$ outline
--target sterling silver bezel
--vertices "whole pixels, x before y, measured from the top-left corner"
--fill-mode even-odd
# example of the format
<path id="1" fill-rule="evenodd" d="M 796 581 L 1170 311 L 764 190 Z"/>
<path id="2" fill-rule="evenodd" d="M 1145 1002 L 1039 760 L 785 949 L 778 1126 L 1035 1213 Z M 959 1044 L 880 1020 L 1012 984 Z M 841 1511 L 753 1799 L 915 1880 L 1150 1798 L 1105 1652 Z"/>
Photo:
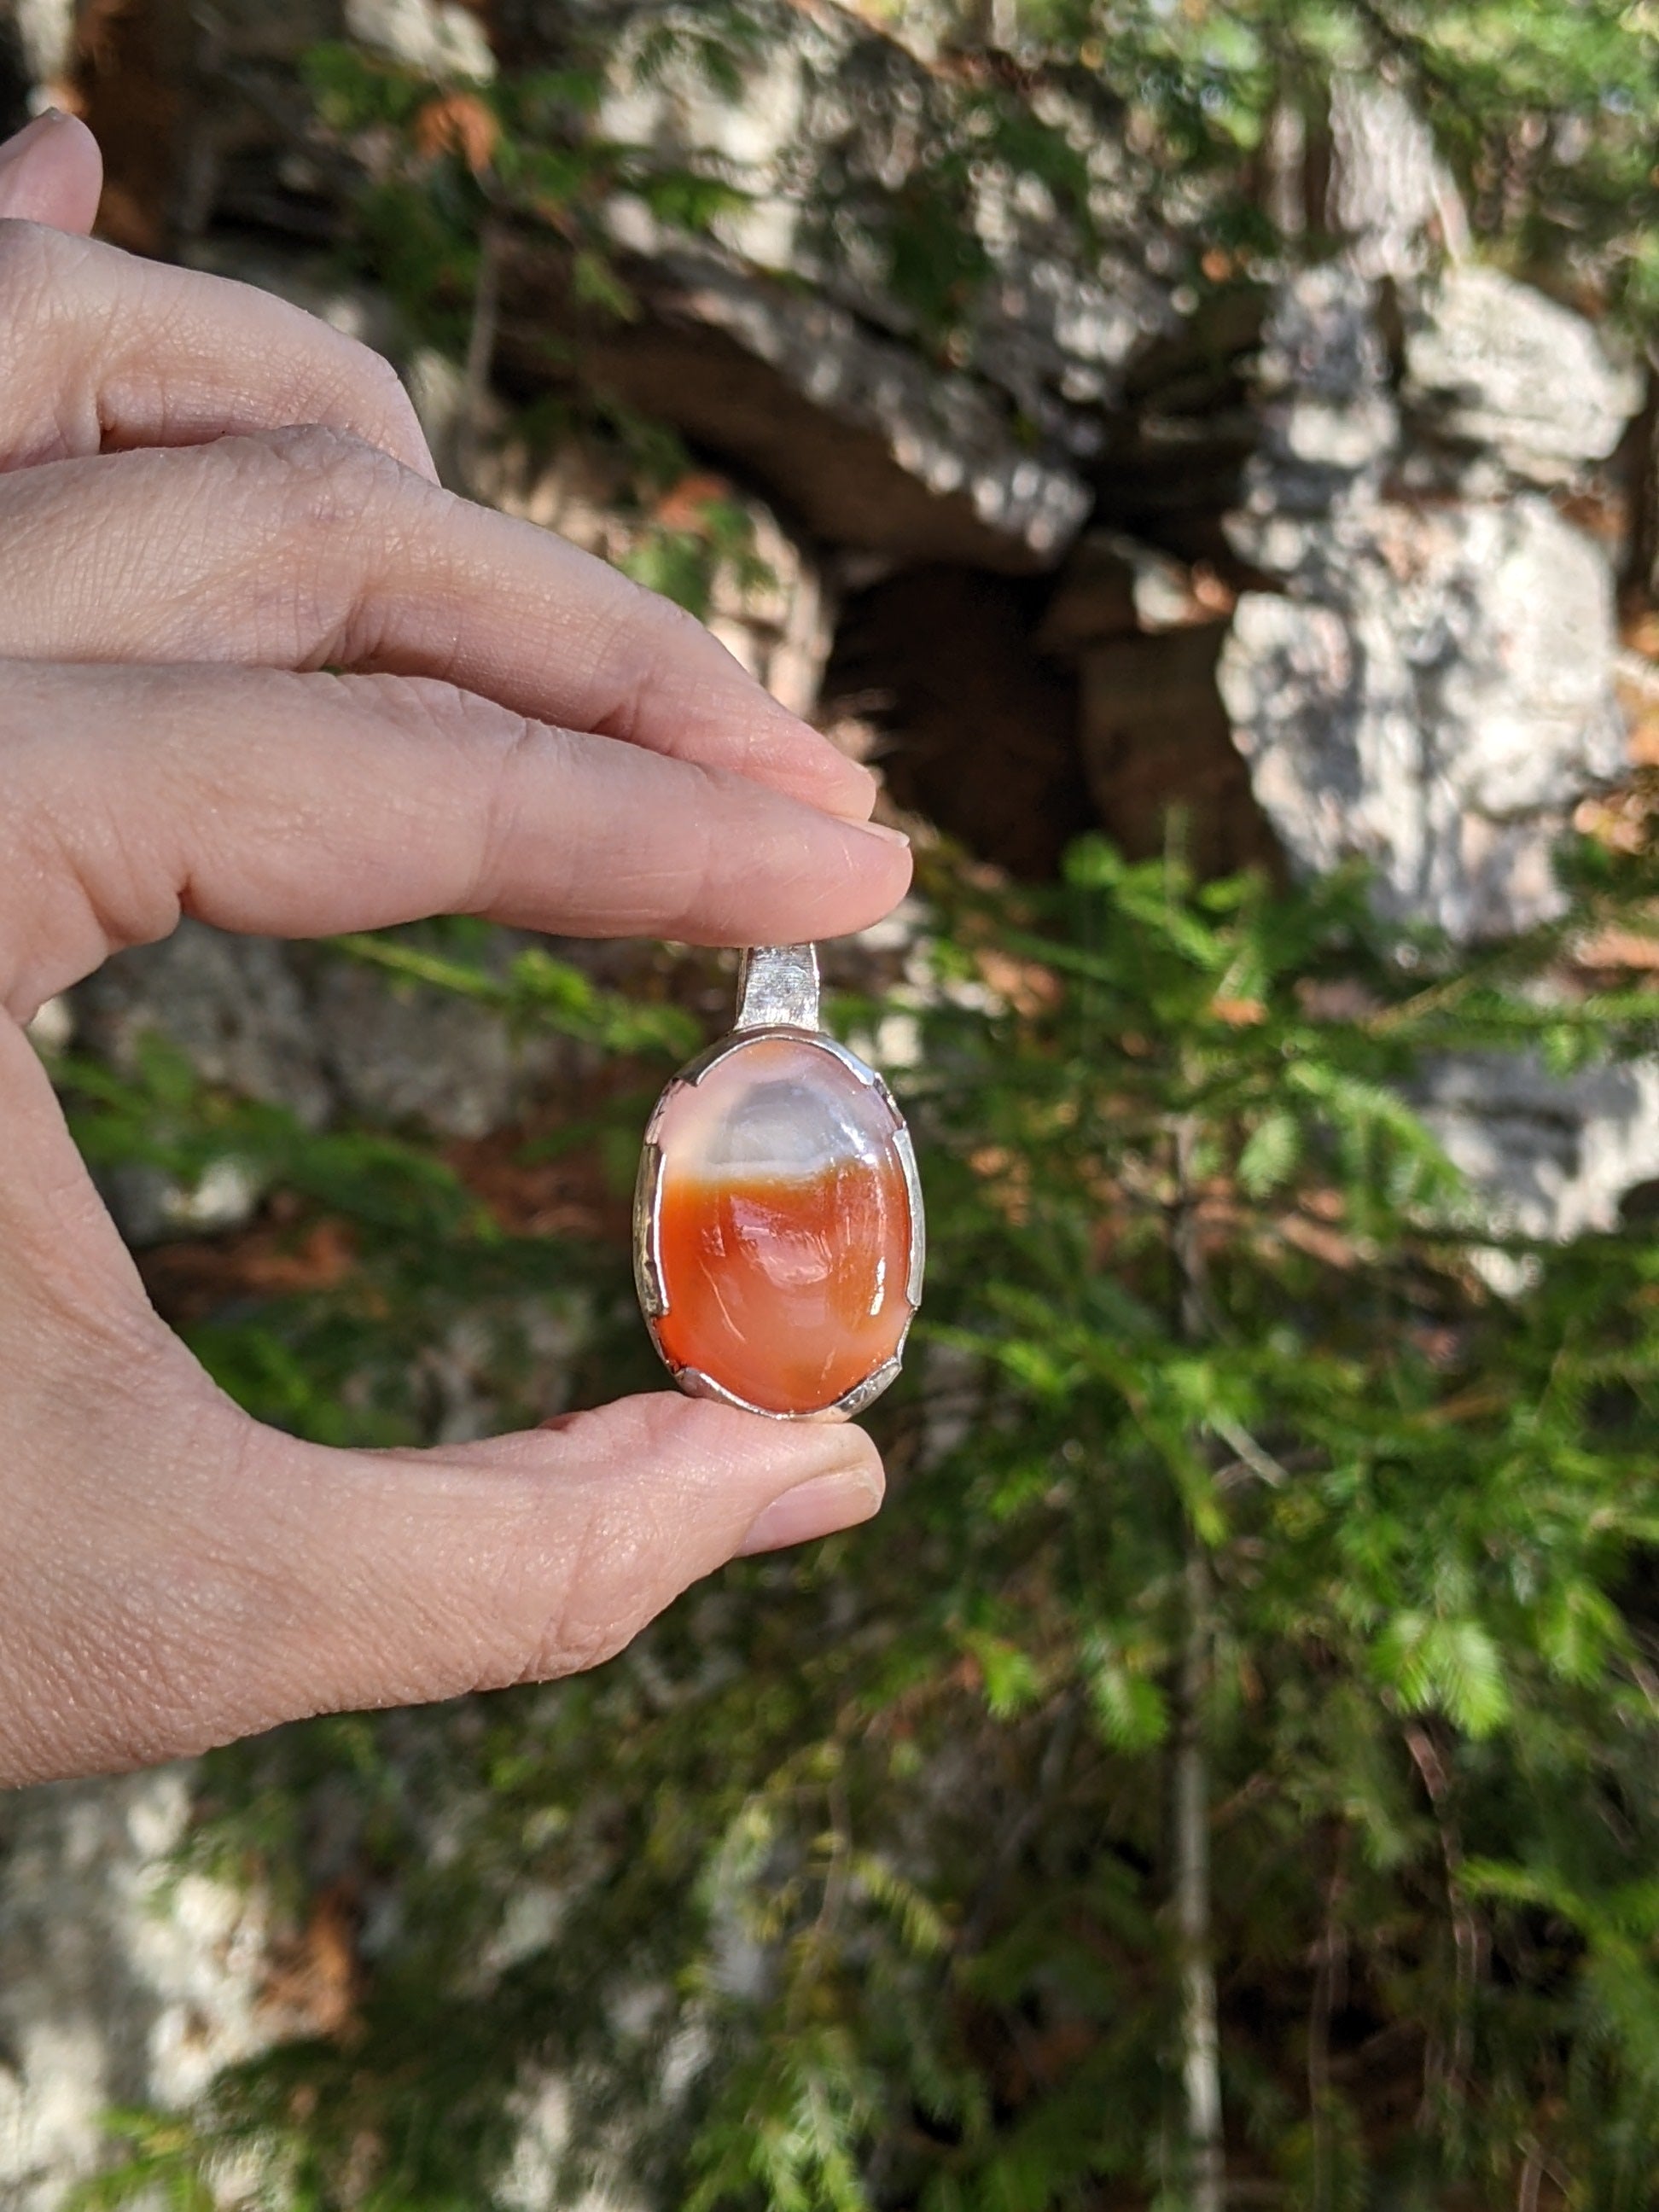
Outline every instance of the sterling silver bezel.
<path id="1" fill-rule="evenodd" d="M 846 1046 L 821 1030 L 787 1022 L 751 1021 L 716 1042 L 670 1079 L 657 1103 L 645 1132 L 633 1208 L 634 1266 L 639 1304 L 655 1351 L 681 1390 L 773 1419 L 826 1422 L 849 1419 L 873 1403 L 899 1375 L 914 1314 L 921 1301 L 926 1264 L 926 1223 L 915 1149 L 902 1113 L 882 1076 Z M 903 1174 L 909 1213 L 909 1240 L 905 1291 L 910 1311 L 895 1352 L 830 1406 L 804 1414 L 753 1406 L 696 1367 L 678 1364 L 663 1346 L 659 1323 L 671 1308 L 661 1273 L 660 1232 L 663 1157 L 659 1138 L 664 1115 L 677 1096 L 696 1086 L 716 1066 L 751 1044 L 779 1040 L 805 1043 L 839 1060 L 864 1088 L 875 1092 L 892 1121 L 891 1138 Z"/>

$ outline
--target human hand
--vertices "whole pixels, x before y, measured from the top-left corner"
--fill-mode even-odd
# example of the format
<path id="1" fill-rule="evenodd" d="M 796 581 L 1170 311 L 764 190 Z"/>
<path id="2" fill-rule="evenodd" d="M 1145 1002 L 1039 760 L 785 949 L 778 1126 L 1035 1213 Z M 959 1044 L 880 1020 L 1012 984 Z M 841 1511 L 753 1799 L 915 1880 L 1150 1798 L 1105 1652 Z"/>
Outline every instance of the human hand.
<path id="1" fill-rule="evenodd" d="M 86 239 L 100 181 L 94 142 L 70 118 L 43 118 L 0 151 L 0 1784 L 155 1761 L 318 1711 L 412 1702 L 574 1670 L 605 1658 L 691 1581 L 739 1552 L 770 1549 L 866 1518 L 880 1501 L 880 1462 L 856 1428 L 778 1424 L 665 1391 L 486 1443 L 428 1452 L 328 1451 L 256 1425 L 222 1395 L 158 1318 L 78 1156 L 22 1024 L 116 948 L 164 937 L 185 912 L 227 929 L 310 936 L 461 911 L 542 930 L 732 943 L 800 940 L 864 927 L 892 907 L 909 880 L 902 843 L 866 825 L 872 780 L 765 696 L 699 624 L 539 529 L 476 508 L 440 489 L 410 404 L 386 363 L 297 310 L 246 287 L 138 261 Z"/>

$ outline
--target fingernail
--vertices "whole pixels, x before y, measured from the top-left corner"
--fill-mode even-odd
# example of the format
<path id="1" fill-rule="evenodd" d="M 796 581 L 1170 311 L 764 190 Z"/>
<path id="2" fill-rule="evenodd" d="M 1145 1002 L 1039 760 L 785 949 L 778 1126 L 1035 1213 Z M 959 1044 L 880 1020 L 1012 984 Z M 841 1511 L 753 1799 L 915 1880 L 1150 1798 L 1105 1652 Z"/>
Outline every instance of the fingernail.
<path id="1" fill-rule="evenodd" d="M 822 799 L 819 803 L 838 817 L 856 825 L 865 824 L 883 789 L 881 779 L 861 763 L 841 755 L 840 764 L 848 773 L 847 794 Z"/>
<path id="2" fill-rule="evenodd" d="M 884 823 L 870 821 L 854 823 L 849 825 L 888 843 L 908 848 L 911 842 L 908 835 L 902 830 Z"/>
<path id="3" fill-rule="evenodd" d="M 735 1555 L 741 1557 L 766 1553 L 817 1539 L 866 1521 L 878 1510 L 883 1495 L 879 1482 L 866 1471 L 848 1468 L 808 1480 L 774 1499 L 754 1521 Z"/>

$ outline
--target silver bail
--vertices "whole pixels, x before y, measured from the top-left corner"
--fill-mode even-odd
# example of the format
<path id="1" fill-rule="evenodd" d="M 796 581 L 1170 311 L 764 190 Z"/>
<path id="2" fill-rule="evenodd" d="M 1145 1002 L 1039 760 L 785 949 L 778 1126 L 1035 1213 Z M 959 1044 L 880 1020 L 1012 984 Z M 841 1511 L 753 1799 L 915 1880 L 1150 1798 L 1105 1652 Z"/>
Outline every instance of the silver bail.
<path id="1" fill-rule="evenodd" d="M 819 1029 L 820 983 L 815 945 L 753 947 L 744 951 L 739 964 L 735 1031 L 764 1027 L 787 1027 L 815 1032 Z"/>

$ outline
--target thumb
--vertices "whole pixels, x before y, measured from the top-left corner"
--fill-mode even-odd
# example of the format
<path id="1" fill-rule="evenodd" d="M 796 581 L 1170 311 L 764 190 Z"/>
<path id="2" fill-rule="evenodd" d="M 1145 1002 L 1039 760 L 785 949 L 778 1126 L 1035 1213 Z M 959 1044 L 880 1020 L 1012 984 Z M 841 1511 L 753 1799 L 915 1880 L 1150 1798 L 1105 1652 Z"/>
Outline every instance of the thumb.
<path id="1" fill-rule="evenodd" d="M 258 1425 L 222 1394 L 155 1314 L 74 1150 L 41 1064 L 19 1030 L 0 1019 L 0 1785 L 158 1762 L 317 1712 L 413 1703 L 579 1671 L 611 1656 L 690 1584 L 732 1558 L 805 1541 L 871 1517 L 883 1494 L 881 1462 L 867 1436 L 851 1425 L 775 1420 L 667 1391 L 568 1416 L 534 1431 L 428 1451 L 333 1450 Z"/>
<path id="2" fill-rule="evenodd" d="M 258 1590 L 283 1583 L 281 1607 L 258 1641 L 264 1655 L 252 1688 L 264 1694 L 293 1668 L 282 1702 L 291 1710 L 406 1704 L 580 1671 L 611 1656 L 689 1585 L 730 1559 L 817 1538 L 870 1518 L 884 1494 L 881 1462 L 869 1437 L 853 1425 L 776 1421 L 665 1390 L 565 1417 L 538 1430 L 427 1452 L 341 1453 L 263 1430 L 240 1457 L 230 1510 L 243 1521 L 239 1549 Z"/>
<path id="3" fill-rule="evenodd" d="M 41 1514 L 42 1535 L 0 1622 L 0 1782 L 152 1764 L 319 1712 L 416 1703 L 574 1673 L 610 1657 L 690 1584 L 732 1558 L 808 1540 L 869 1518 L 883 1494 L 880 1462 L 868 1438 L 852 1426 L 775 1422 L 671 1392 L 632 1399 L 514 1436 L 428 1452 L 330 1450 L 259 1426 L 221 1400 L 177 1390 L 186 1363 L 173 1346 L 169 1408 L 161 1419 L 134 1419 L 133 1389 L 104 1386 L 115 1461 L 100 1449 L 100 1407 L 77 1425 L 76 1449 Z M 98 1504 L 77 1510 L 71 1494 L 91 1486 Z"/>
<path id="4" fill-rule="evenodd" d="M 90 232 L 98 210 L 102 183 L 102 161 L 97 143 L 85 124 L 59 111 L 51 108 L 0 146 L 0 218 L 28 221 L 82 235 Z"/>

